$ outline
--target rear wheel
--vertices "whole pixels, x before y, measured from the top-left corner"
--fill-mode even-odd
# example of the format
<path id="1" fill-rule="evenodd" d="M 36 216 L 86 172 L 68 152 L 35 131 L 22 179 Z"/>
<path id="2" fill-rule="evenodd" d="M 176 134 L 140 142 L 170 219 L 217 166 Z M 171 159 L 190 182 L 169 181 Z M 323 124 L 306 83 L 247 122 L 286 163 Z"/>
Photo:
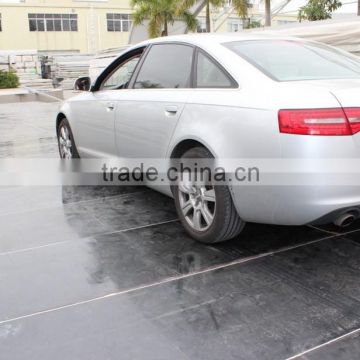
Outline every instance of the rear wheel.
<path id="1" fill-rule="evenodd" d="M 215 185 L 211 183 L 196 183 L 183 173 L 179 178 L 177 183 L 173 188 L 176 209 L 179 217 L 183 225 L 189 234 L 195 239 L 204 243 L 215 243 L 225 241 L 235 237 L 243 230 L 245 224 L 239 216 L 234 206 L 229 189 L 226 185 Z M 206 149 L 202 147 L 198 147 L 188 150 L 182 157 L 182 159 L 208 159 L 212 158 L 212 154 Z"/>
<path id="2" fill-rule="evenodd" d="M 60 157 L 65 159 L 78 158 L 80 157 L 77 150 L 74 139 L 68 120 L 65 118 L 63 118 L 60 123 L 57 130 L 58 142 L 59 151 Z"/>

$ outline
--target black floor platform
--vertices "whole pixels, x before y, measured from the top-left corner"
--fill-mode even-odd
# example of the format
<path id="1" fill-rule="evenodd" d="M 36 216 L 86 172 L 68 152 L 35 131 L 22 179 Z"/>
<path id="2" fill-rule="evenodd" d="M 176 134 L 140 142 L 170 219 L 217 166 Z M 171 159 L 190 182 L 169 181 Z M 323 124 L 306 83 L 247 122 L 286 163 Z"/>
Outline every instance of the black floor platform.
<path id="1" fill-rule="evenodd" d="M 216 246 L 200 245 L 188 237 L 177 220 L 172 200 L 146 188 L 78 187 L 1 187 L 0 195 L 0 360 L 28 360 L 183 359 L 206 360 L 233 359 L 256 360 L 315 359 L 358 360 L 360 351 L 360 222 L 345 231 L 330 227 L 284 227 L 249 224 L 238 239 Z M 23 114 L 6 105 L 0 108 L 0 133 L 7 129 L 7 138 L 0 140 L 0 156 L 8 157 L 40 155 L 44 148 L 56 157 L 56 145 L 51 135 L 51 104 L 32 104 L 39 115 L 30 126 L 30 114 Z M 33 128 L 41 121 L 41 128 L 37 133 Z M 30 144 L 37 139 L 36 148 Z M 10 140 L 12 134 L 17 141 Z"/>

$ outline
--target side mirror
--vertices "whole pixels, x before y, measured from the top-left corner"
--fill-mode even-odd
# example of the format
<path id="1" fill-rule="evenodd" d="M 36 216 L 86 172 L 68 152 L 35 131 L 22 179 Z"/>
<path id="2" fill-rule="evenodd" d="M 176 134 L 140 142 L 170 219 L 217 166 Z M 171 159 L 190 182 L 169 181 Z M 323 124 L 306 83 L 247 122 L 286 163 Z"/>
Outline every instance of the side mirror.
<path id="1" fill-rule="evenodd" d="M 91 87 L 91 81 L 90 77 L 79 77 L 74 83 L 74 90 L 87 91 L 89 91 Z"/>

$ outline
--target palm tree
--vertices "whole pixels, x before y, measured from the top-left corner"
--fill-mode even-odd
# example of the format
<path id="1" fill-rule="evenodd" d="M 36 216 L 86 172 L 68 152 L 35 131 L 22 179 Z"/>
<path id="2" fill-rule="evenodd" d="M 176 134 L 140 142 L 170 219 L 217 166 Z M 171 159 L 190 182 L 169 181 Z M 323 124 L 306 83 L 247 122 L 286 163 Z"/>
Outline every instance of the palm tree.
<path id="1" fill-rule="evenodd" d="M 212 7 L 216 8 L 224 6 L 226 2 L 226 0 L 206 0 L 206 31 L 209 32 L 211 31 L 211 23 L 210 8 Z M 248 0 L 232 0 L 232 5 L 237 13 L 241 18 L 245 18 L 247 15 L 249 4 Z M 184 9 L 188 9 L 194 5 L 199 0 L 181 0 L 182 2 L 182 8 Z"/>
<path id="2" fill-rule="evenodd" d="M 145 19 L 149 19 L 148 28 L 150 38 L 168 35 L 168 28 L 169 24 L 173 24 L 176 19 L 184 21 L 188 29 L 192 31 L 196 30 L 198 23 L 196 18 L 187 8 L 179 7 L 179 0 L 131 0 L 131 5 L 135 10 L 133 14 L 133 21 L 136 26 L 142 24 Z"/>
<path id="3" fill-rule="evenodd" d="M 271 26 L 271 0 L 265 0 L 265 26 Z"/>

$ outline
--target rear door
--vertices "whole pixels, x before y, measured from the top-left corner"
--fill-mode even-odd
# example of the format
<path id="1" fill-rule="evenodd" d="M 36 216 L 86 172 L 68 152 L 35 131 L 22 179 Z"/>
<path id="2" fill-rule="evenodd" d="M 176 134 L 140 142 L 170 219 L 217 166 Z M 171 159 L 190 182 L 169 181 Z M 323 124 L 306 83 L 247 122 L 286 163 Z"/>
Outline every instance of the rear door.
<path id="1" fill-rule="evenodd" d="M 152 44 L 149 48 L 141 66 L 132 80 L 129 87 L 124 93 L 116 108 L 115 131 L 119 157 L 142 158 L 163 158 L 166 154 L 167 148 L 172 135 L 190 93 L 192 74 L 192 66 L 194 54 L 194 48 L 188 45 L 177 43 Z"/>

